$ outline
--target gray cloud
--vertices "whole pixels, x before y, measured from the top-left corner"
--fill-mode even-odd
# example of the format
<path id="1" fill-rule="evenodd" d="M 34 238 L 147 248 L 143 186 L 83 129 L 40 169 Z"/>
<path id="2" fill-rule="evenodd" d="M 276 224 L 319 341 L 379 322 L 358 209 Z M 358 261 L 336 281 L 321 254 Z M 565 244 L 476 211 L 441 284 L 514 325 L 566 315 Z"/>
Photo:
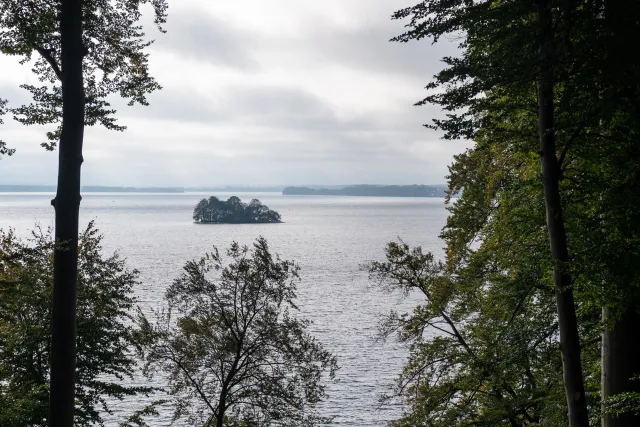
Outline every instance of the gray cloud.
<path id="1" fill-rule="evenodd" d="M 220 93 L 211 95 L 189 88 L 167 88 L 150 96 L 151 106 L 128 109 L 121 102 L 119 106 L 125 121 L 127 116 L 142 117 L 149 119 L 167 120 L 187 122 L 196 122 L 213 125 L 218 123 L 266 127 L 274 129 L 301 129 L 323 131 L 339 131 L 353 129 L 370 129 L 371 123 L 361 119 L 342 119 L 320 98 L 303 89 L 292 87 L 266 86 L 254 85 L 256 86 L 230 86 Z"/>
<path id="2" fill-rule="evenodd" d="M 412 107 L 412 103 L 424 97 L 422 88 L 441 67 L 440 57 L 455 53 L 454 44 L 432 47 L 428 42 L 405 44 L 387 42 L 390 37 L 402 32 L 402 23 L 389 20 L 390 13 L 406 0 L 353 0 L 349 2 L 329 1 L 332 12 L 310 20 L 303 3 L 287 9 L 284 0 L 276 1 L 278 16 L 301 25 L 299 31 L 271 29 L 268 22 L 254 26 L 243 24 L 248 0 L 225 3 L 225 15 L 204 11 L 210 4 L 200 0 L 185 0 L 171 9 L 166 35 L 159 35 L 151 53 L 152 71 L 165 89 L 149 96 L 150 107 L 126 107 L 122 101 L 113 99 L 121 124 L 130 127 L 124 134 L 97 128 L 86 129 L 83 181 L 87 185 L 200 185 L 247 184 L 442 183 L 453 154 L 461 151 L 469 144 L 438 141 L 438 134 L 420 126 L 442 113 L 433 107 Z M 39 148 L 45 130 L 33 127 L 25 128 L 8 122 L 0 127 L 0 137 L 18 150 L 15 156 L 0 161 L 0 183 L 44 184 L 55 182 L 57 155 Z M 27 93 L 13 85 L 4 87 L 0 75 L 0 96 L 17 102 Z M 343 16 L 332 10 L 343 7 L 349 18 Z"/>
<path id="3" fill-rule="evenodd" d="M 218 66 L 223 66 L 245 70 L 255 70 L 259 68 L 259 64 L 251 57 L 251 50 L 255 47 L 256 41 L 250 32 L 237 27 L 216 17 L 201 9 L 178 9 L 172 12 L 166 25 L 167 32 L 170 36 L 159 36 L 153 46 L 154 50 L 165 51 L 186 58 L 209 62 Z"/>
<path id="4" fill-rule="evenodd" d="M 442 183 L 452 154 L 464 149 L 464 144 L 449 143 L 445 146 L 432 134 L 417 131 L 400 133 L 386 132 L 356 132 L 331 135 L 305 130 L 282 132 L 268 131 L 261 134 L 222 137 L 212 130 L 211 136 L 181 137 L 179 132 L 153 133 L 153 145 L 140 143 L 140 131 L 129 130 L 125 133 L 109 133 L 96 128 L 87 132 L 83 170 L 83 182 L 88 185 L 160 185 L 287 184 L 315 183 L 321 184 L 366 183 Z M 0 182 L 20 184 L 46 184 L 55 182 L 57 153 L 47 153 L 33 142 L 31 151 L 22 143 L 14 157 L 5 159 L 0 164 Z M 228 155 L 228 147 L 233 147 L 236 151 Z"/>
<path id="5" fill-rule="evenodd" d="M 207 97 L 203 92 L 189 87 L 181 87 L 169 86 L 160 91 L 152 93 L 148 97 L 151 106 L 140 106 L 128 107 L 125 102 L 116 97 L 112 102 L 123 122 L 135 117 L 159 120 L 169 120 L 179 122 L 194 122 L 215 123 L 225 119 L 226 113 L 221 109 L 216 108 L 212 102 L 211 97 Z"/>
<path id="6" fill-rule="evenodd" d="M 405 31 L 403 22 L 391 20 L 392 6 L 386 5 L 378 20 L 367 22 L 356 28 L 345 28 L 323 20 L 293 36 L 277 36 L 260 34 L 250 28 L 242 28 L 219 19 L 205 11 L 196 9 L 180 10 L 173 12 L 167 27 L 171 37 L 158 37 L 155 47 L 183 57 L 222 66 L 238 68 L 256 72 L 260 66 L 255 58 L 256 52 L 278 50 L 287 52 L 292 56 L 300 55 L 307 56 L 320 63 L 334 63 L 358 68 L 364 71 L 399 74 L 419 78 L 426 82 L 442 68 L 440 61 L 444 56 L 456 56 L 458 40 L 442 40 L 434 46 L 425 40 L 422 44 L 390 42 L 390 39 Z M 382 4 L 377 4 L 378 8 L 382 10 Z"/>
<path id="7" fill-rule="evenodd" d="M 403 32 L 403 28 L 400 22 L 390 21 L 380 22 L 376 25 L 370 25 L 362 28 L 346 30 L 327 27 L 317 29 L 306 36 L 302 43 L 321 60 L 330 61 L 358 68 L 364 71 L 399 74 L 414 77 L 422 80 L 426 84 L 442 67 L 441 58 L 456 54 L 456 41 L 450 41 L 432 45 L 428 42 L 412 44 L 391 42 L 391 38 Z"/>
<path id="8" fill-rule="evenodd" d="M 8 101 L 8 108 L 21 106 L 22 105 L 28 104 L 33 101 L 29 92 L 21 88 L 17 84 L 13 85 L 14 84 L 2 83 L 0 80 L 0 99 L 4 99 Z"/>
<path id="9" fill-rule="evenodd" d="M 253 140 L 232 141 L 247 147 L 247 153 L 229 157 L 217 154 L 217 148 L 212 139 L 203 138 L 198 144 L 203 150 L 196 152 L 180 149 L 179 139 L 173 147 L 162 145 L 152 150 L 137 146 L 122 146 L 117 150 L 109 150 L 99 155 L 88 152 L 83 170 L 83 180 L 88 184 L 113 183 L 117 185 L 130 185 L 136 183 L 159 185 L 173 185 L 276 184 L 322 183 L 327 184 L 360 183 L 440 183 L 447 163 L 425 166 L 425 155 L 408 155 L 406 140 L 399 138 L 395 141 L 386 140 L 381 136 L 377 137 L 367 136 L 328 140 L 313 134 L 305 134 L 287 141 L 269 134 Z M 106 164 L 123 165 L 116 168 L 105 167 Z M 438 143 L 435 141 L 424 141 L 422 143 Z M 442 153 L 445 159 L 448 153 Z"/>

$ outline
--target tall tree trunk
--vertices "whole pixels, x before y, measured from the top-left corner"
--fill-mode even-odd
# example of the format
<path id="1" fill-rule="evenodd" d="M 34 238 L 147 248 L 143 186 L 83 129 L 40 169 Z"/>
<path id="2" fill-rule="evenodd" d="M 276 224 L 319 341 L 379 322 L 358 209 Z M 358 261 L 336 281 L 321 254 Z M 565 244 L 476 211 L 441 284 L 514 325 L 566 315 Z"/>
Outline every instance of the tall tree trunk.
<path id="1" fill-rule="evenodd" d="M 638 313 L 638 303 L 628 306 L 611 329 L 607 328 L 603 333 L 602 346 L 602 397 L 607 398 L 623 392 L 640 392 L 640 381 L 631 381 L 632 377 L 640 375 L 640 333 L 638 333 L 640 326 L 640 313 Z M 640 414 L 627 413 L 616 417 L 608 416 L 602 416 L 602 427 L 623 427 L 640 425 Z M 611 319 L 612 313 L 611 309 L 605 308 L 603 312 L 603 323 L 607 324 Z"/>
<path id="2" fill-rule="evenodd" d="M 580 356 L 580 345 L 571 278 L 566 269 L 569 258 L 559 190 L 560 171 L 556 153 L 554 122 L 554 87 L 553 56 L 554 32 L 550 0 L 538 0 L 538 12 L 540 36 L 540 66 L 537 86 L 538 104 L 538 118 L 542 175 L 546 213 L 546 219 L 549 235 L 551 255 L 554 265 L 553 275 L 556 295 L 565 391 L 569 413 L 569 426 L 574 427 L 588 427 L 588 415 L 585 397 L 583 377 Z"/>
<path id="3" fill-rule="evenodd" d="M 640 381 L 630 381 L 632 377 L 640 375 L 640 299 L 636 292 L 626 290 L 628 297 L 628 304 L 617 320 L 613 320 L 613 309 L 608 307 L 603 308 L 603 323 L 605 327 L 602 338 L 601 377 L 601 390 L 603 399 L 625 392 L 640 392 Z M 637 18 L 639 10 L 637 3 L 626 0 L 605 0 L 604 5 L 604 13 L 606 33 L 604 37 L 606 45 L 604 63 L 605 102 L 613 108 L 620 101 L 616 93 L 626 86 L 631 87 L 637 86 L 637 78 L 639 62 L 635 56 L 628 56 L 627 41 L 637 38 L 640 31 L 640 25 Z M 602 427 L 615 427 L 640 426 L 640 414 L 627 413 L 617 417 L 603 416 L 601 420 Z"/>
<path id="4" fill-rule="evenodd" d="M 82 39 L 82 0 L 62 0 L 61 17 L 61 55 L 63 107 L 62 130 L 59 147 L 59 168 L 56 198 L 51 202 L 55 209 L 55 233 L 56 247 L 54 253 L 54 278 L 52 318 L 50 409 L 49 427 L 73 427 L 73 422 L 75 389 L 77 272 L 80 192 L 80 175 L 81 168 L 85 102 L 82 65 L 84 54 Z"/>
<path id="5" fill-rule="evenodd" d="M 218 407 L 218 411 L 216 421 L 216 427 L 224 427 L 224 421 L 226 409 L 226 395 L 227 393 L 225 389 L 221 394 Z"/>

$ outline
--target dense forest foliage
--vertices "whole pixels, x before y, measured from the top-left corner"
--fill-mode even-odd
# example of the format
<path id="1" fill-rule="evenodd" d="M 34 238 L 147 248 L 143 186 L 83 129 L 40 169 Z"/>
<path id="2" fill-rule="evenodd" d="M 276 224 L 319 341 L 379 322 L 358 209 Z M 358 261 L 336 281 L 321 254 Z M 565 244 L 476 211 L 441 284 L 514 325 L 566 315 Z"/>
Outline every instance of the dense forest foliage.
<path id="1" fill-rule="evenodd" d="M 223 201 L 214 196 L 212 196 L 207 199 L 201 199 L 194 209 L 193 216 L 194 221 L 201 223 L 281 223 L 281 218 L 279 213 L 270 209 L 255 198 L 248 204 L 242 202 L 238 197 L 234 196 L 230 197 L 227 201 Z"/>
<path id="2" fill-rule="evenodd" d="M 395 426 L 419 426 L 489 425 L 494 426 L 640 426 L 640 335 L 640 221 L 640 58 L 629 56 L 624 43 L 640 37 L 640 10 L 637 2 L 540 0 L 533 2 L 429 0 L 397 12 L 393 18 L 407 20 L 407 31 L 394 40 L 399 42 L 456 37 L 459 41 L 459 56 L 443 58 L 446 66 L 427 87 L 431 93 L 417 105 L 436 104 L 447 113 L 427 126 L 444 132 L 445 139 L 469 139 L 476 143 L 450 165 L 449 195 L 465 190 L 449 208 L 451 214 L 441 235 L 446 245 L 444 261 L 402 242 L 389 243 L 386 261 L 368 264 L 368 272 L 385 287 L 403 292 L 418 291 L 425 301 L 409 314 L 390 313 L 381 326 L 384 337 L 397 332 L 400 339 L 410 344 L 411 355 L 390 399 L 399 398 L 409 408 Z"/>
<path id="3" fill-rule="evenodd" d="M 54 243 L 52 231 L 37 228 L 27 240 L 20 239 L 12 232 L 0 231 L 0 408 L 0 426 L 31 426 L 44 427 L 48 425 L 50 366 L 52 270 Z M 144 386 L 129 386 L 123 383 L 125 379 L 131 381 L 136 366 L 133 335 L 133 310 L 137 302 L 132 290 L 138 283 L 138 271 L 127 269 L 124 260 L 116 254 L 105 256 L 102 249 L 102 237 L 91 222 L 79 237 L 77 382 L 74 426 L 102 425 L 105 410 L 112 410 L 116 402 L 124 397 L 150 393 L 152 388 Z"/>

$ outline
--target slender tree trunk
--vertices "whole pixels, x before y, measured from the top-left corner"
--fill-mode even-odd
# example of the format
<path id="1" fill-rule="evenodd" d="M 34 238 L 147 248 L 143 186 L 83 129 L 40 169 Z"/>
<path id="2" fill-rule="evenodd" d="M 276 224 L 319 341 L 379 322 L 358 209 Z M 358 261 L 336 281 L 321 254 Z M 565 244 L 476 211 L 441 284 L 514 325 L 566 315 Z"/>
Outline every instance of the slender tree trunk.
<path id="1" fill-rule="evenodd" d="M 603 399 L 625 392 L 640 392 L 640 381 L 631 381 L 632 377 L 640 375 L 640 296 L 627 289 L 628 304 L 617 320 L 612 319 L 613 311 L 610 307 L 603 308 L 603 323 L 605 327 L 602 338 L 601 379 L 601 390 Z M 604 37 L 606 45 L 604 63 L 605 100 L 612 109 L 619 100 L 615 92 L 625 85 L 636 86 L 635 77 L 637 75 L 638 59 L 628 56 L 627 41 L 635 39 L 640 31 L 638 20 L 638 3 L 626 0 L 605 0 L 604 5 L 604 13 L 606 33 Z M 601 420 L 602 427 L 615 427 L 640 426 L 640 414 L 627 413 L 617 417 L 603 416 Z"/>
<path id="2" fill-rule="evenodd" d="M 54 278 L 52 319 L 50 410 L 49 427 L 73 427 L 73 421 L 75 388 L 77 272 L 80 192 L 80 175 L 82 160 L 82 151 L 85 101 L 82 64 L 84 55 L 84 49 L 82 41 L 82 0 L 62 0 L 61 17 L 61 55 L 63 107 L 62 130 L 59 147 L 59 168 L 56 198 L 51 202 L 55 209 L 55 233 L 56 247 L 54 253 Z"/>
<path id="3" fill-rule="evenodd" d="M 640 381 L 631 381 L 632 377 L 640 375 L 640 318 L 640 314 L 637 310 L 638 304 L 631 304 L 615 323 L 612 329 L 604 329 L 602 344 L 602 397 L 607 398 L 623 392 L 640 392 Z M 640 426 L 640 414 L 627 413 L 617 417 L 603 416 L 601 426 L 606 427 Z M 613 315 L 610 309 L 606 308 L 603 311 L 603 321 L 606 325 Z"/>
<path id="4" fill-rule="evenodd" d="M 589 427 L 580 355 L 580 345 L 571 278 L 565 269 L 569 259 L 566 235 L 564 225 L 559 188 L 560 171 L 556 153 L 554 122 L 554 92 L 553 53 L 554 33 L 550 0 L 538 0 L 538 15 L 540 28 L 540 65 L 537 88 L 538 96 L 538 117 L 542 176 L 546 209 L 546 219 L 549 235 L 551 255 L 554 265 L 553 277 L 555 285 L 565 390 L 569 413 L 569 426 L 574 427 Z"/>
<path id="5" fill-rule="evenodd" d="M 226 409 L 226 391 L 223 391 L 221 394 L 218 407 L 218 412 L 216 420 L 216 427 L 224 427 L 224 420 Z"/>

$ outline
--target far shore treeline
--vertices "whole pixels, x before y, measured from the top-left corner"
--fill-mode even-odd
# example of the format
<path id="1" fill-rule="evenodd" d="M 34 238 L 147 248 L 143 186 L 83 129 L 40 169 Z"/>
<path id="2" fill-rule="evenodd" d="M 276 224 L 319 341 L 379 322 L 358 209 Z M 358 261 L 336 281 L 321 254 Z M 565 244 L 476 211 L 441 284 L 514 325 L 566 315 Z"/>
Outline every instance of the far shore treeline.
<path id="1" fill-rule="evenodd" d="M 282 223 L 280 214 L 264 205 L 257 199 L 253 199 L 249 204 L 243 203 L 238 197 L 234 196 L 230 197 L 227 201 L 223 201 L 212 195 L 209 199 L 204 198 L 198 203 L 194 209 L 193 218 L 196 223 L 225 223 L 229 224 L 250 223 Z"/>
<path id="2" fill-rule="evenodd" d="M 81 192 L 86 193 L 176 193 L 205 192 L 239 192 L 243 193 L 276 192 L 286 195 L 333 195 L 356 196 L 401 197 L 445 197 L 446 185 L 364 185 L 310 186 L 231 186 L 209 187 L 142 187 L 100 186 L 94 185 L 81 187 Z M 56 185 L 14 185 L 0 184 L 0 193 L 25 192 L 56 192 Z"/>
<path id="3" fill-rule="evenodd" d="M 300 187 L 288 187 L 283 190 L 282 195 L 322 195 L 345 196 L 361 196 L 384 197 L 445 197 L 447 188 L 447 185 L 354 185 L 341 188 L 322 188 Z"/>

